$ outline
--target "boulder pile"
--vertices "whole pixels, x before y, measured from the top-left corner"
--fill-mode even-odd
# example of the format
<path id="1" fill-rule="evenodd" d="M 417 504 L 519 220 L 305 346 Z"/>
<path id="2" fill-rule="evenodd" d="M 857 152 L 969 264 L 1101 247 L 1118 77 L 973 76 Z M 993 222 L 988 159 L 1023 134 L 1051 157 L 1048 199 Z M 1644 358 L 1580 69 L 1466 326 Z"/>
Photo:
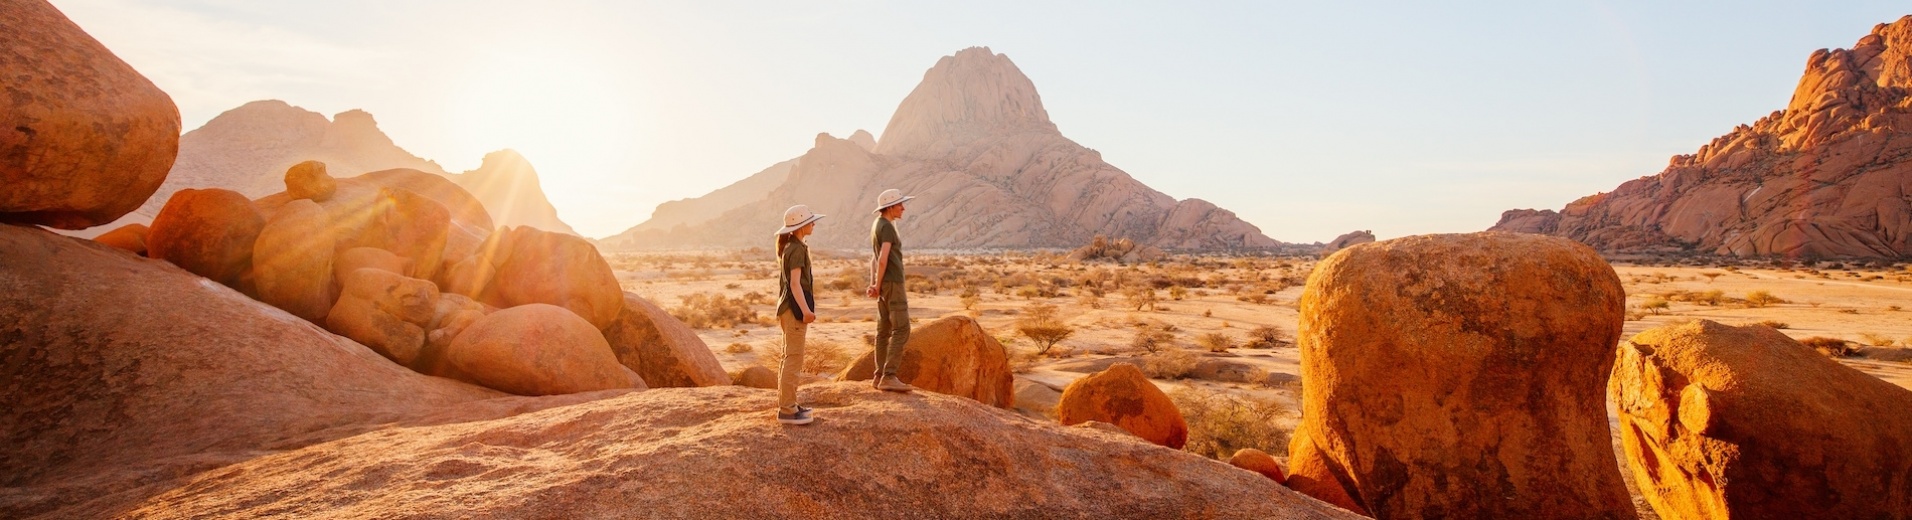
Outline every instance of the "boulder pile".
<path id="1" fill-rule="evenodd" d="M 1007 409 L 1015 405 L 1015 379 L 1009 366 L 1007 350 L 969 316 L 950 316 L 913 329 L 909 342 L 904 347 L 897 371 L 898 379 L 927 391 L 972 398 L 984 404 Z M 874 373 L 874 351 L 868 351 L 847 366 L 837 378 L 841 381 L 869 381 Z"/>

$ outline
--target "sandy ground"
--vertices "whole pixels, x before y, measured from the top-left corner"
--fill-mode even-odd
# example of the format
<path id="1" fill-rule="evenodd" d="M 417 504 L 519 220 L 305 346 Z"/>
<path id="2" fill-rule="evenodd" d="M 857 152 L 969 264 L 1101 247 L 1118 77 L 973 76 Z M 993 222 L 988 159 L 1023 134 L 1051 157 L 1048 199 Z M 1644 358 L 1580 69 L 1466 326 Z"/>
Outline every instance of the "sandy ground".
<path id="1" fill-rule="evenodd" d="M 1173 348 L 1266 370 L 1271 382 L 1228 382 L 1197 379 L 1157 379 L 1157 384 L 1172 393 L 1181 389 L 1273 400 L 1293 411 L 1278 420 L 1290 431 L 1299 414 L 1298 353 L 1291 341 L 1298 322 L 1296 303 L 1313 260 L 1305 258 L 1186 258 L 1148 265 L 1076 264 L 1052 254 L 1006 253 L 912 256 L 910 272 L 943 287 L 933 292 L 911 290 L 911 318 L 918 324 L 949 315 L 970 315 L 1011 349 L 1018 365 L 1018 395 L 1040 404 L 1072 381 L 1117 361 L 1144 362 L 1151 354 L 1129 347 L 1139 329 L 1172 330 Z M 1795 338 L 1830 337 L 1866 344 L 1859 355 L 1837 361 L 1903 387 L 1912 388 L 1912 269 L 1910 267 L 1858 269 L 1666 267 L 1621 264 L 1614 267 L 1628 294 L 1628 317 L 1623 338 L 1657 326 L 1701 318 L 1736 325 L 1764 322 Z M 698 331 L 732 373 L 760 362 L 761 353 L 781 348 L 781 333 L 772 323 L 777 291 L 774 259 L 766 252 L 705 255 L 619 255 L 611 258 L 624 287 L 671 309 L 682 305 L 684 297 L 705 293 L 737 298 L 756 291 L 768 302 L 750 306 L 760 321 Z M 819 321 L 810 330 L 809 341 L 834 343 L 852 358 L 870 349 L 867 337 L 875 331 L 874 301 L 861 295 L 867 264 L 847 255 L 832 257 L 816 255 Z M 1046 355 L 1034 355 L 1035 343 L 1016 335 L 1016 322 L 1029 305 L 1056 305 L 1058 316 L 1077 331 Z M 1215 354 L 1197 343 L 1199 336 L 1220 333 L 1242 343 L 1252 328 L 1274 326 L 1284 340 L 1277 348 L 1236 348 Z M 1152 279 L 1186 286 L 1177 297 L 1160 288 L 1154 309 L 1135 309 L 1118 287 L 1149 286 Z M 1104 295 L 1091 301 L 1082 295 L 1100 270 Z M 967 310 L 960 295 L 963 284 L 977 287 L 976 303 Z M 1756 290 L 1783 301 L 1757 306 L 1746 302 Z M 1645 519 L 1656 517 L 1634 493 Z M 1285 448 L 1265 450 L 1283 459 Z"/>

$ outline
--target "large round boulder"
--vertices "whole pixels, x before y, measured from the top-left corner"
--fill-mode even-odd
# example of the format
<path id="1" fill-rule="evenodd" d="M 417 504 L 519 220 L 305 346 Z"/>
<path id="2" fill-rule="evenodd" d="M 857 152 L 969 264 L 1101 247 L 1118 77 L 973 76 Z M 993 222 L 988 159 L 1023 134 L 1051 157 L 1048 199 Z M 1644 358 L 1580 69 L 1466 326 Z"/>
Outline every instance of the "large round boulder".
<path id="1" fill-rule="evenodd" d="M 597 328 L 565 308 L 544 304 L 530 304 L 500 310 L 478 319 L 457 336 L 443 354 L 442 361 L 454 371 L 480 385 L 520 395 L 551 395 L 641 386 L 641 379 L 620 365 Z"/>
<path id="2" fill-rule="evenodd" d="M 1703 320 L 1647 330 L 1621 344 L 1608 389 L 1618 410 L 1622 444 L 1639 490 L 1662 518 L 1906 518 L 1912 514 L 1912 392 L 1836 362 L 1770 328 L 1758 325 L 1734 327 Z"/>
<path id="3" fill-rule="evenodd" d="M 1105 370 L 1076 380 L 1065 388 L 1056 408 L 1058 421 L 1065 425 L 1094 421 L 1112 424 L 1153 443 L 1180 450 L 1187 442 L 1188 428 L 1183 415 L 1168 396 L 1131 363 L 1118 363 Z"/>
<path id="4" fill-rule="evenodd" d="M 151 258 L 165 260 L 188 271 L 234 288 L 241 288 L 241 284 L 251 267 L 256 240 L 265 225 L 264 219 L 247 198 L 237 192 L 215 189 L 185 189 L 175 193 L 162 208 L 151 225 L 147 240 L 148 254 Z"/>
<path id="5" fill-rule="evenodd" d="M 326 163 L 314 160 L 301 162 L 290 167 L 285 174 L 286 195 L 294 199 L 306 199 L 322 202 L 329 199 L 336 193 L 337 183 L 328 173 Z"/>
<path id="6" fill-rule="evenodd" d="M 0 97 L 0 188 L 0 222 L 43 225 L 65 229 L 82 229 L 111 222 L 141 206 L 161 185 L 176 158 L 181 116 L 170 97 L 44 0 L 21 0 L 0 5 L 0 74 L 6 95 Z"/>
<path id="7" fill-rule="evenodd" d="M 1506 233 L 1418 236 L 1353 246 L 1327 258 L 1315 268 L 1300 299 L 1299 344 L 1303 386 L 1303 418 L 1290 442 L 1290 479 L 1304 485 L 1341 485 L 1348 496 L 1378 518 L 1461 517 L 1538 518 L 1632 518 L 1636 514 L 1614 460 L 1605 410 L 1605 383 L 1623 322 L 1624 294 L 1615 272 L 1590 248 L 1562 238 Z"/>
<path id="8" fill-rule="evenodd" d="M 327 213 L 316 203 L 309 200 L 300 200 L 287 205 L 265 224 L 254 243 L 253 252 L 253 273 L 254 297 L 314 323 L 323 323 L 338 296 L 337 278 L 334 274 L 334 237 L 326 232 L 330 222 Z"/>
<path id="9" fill-rule="evenodd" d="M 344 273 L 341 278 L 342 292 L 325 318 L 326 329 L 359 342 L 401 365 L 415 366 L 437 311 L 439 291 L 430 281 L 407 277 L 378 269 L 366 268 Z"/>
<path id="10" fill-rule="evenodd" d="M 969 397 L 985 404 L 1007 409 L 1015 406 L 1015 377 L 1009 366 L 1007 350 L 968 316 L 953 316 L 940 319 L 913 330 L 899 361 L 897 375 L 902 381 L 922 389 L 950 395 Z M 838 380 L 871 380 L 874 372 L 874 351 L 868 351 L 844 369 Z"/>
<path id="11" fill-rule="evenodd" d="M 500 308 L 537 303 L 555 305 L 571 310 L 600 329 L 609 327 L 616 321 L 624 305 L 624 293 L 609 265 L 593 244 L 580 237 L 521 226 L 514 228 L 502 228 L 491 235 L 474 256 L 453 267 L 446 280 L 448 289 Z"/>
<path id="12" fill-rule="evenodd" d="M 648 387 L 692 387 L 730 385 L 732 381 L 708 346 L 691 328 L 656 305 L 632 293 L 623 292 L 623 305 L 615 321 L 602 330 L 618 362 L 640 375 Z"/>
<path id="13" fill-rule="evenodd" d="M 146 256 L 148 251 L 146 243 L 150 229 L 146 224 L 132 223 L 120 227 L 102 234 L 92 239 L 97 243 L 118 249 L 124 250 L 139 256 Z"/>

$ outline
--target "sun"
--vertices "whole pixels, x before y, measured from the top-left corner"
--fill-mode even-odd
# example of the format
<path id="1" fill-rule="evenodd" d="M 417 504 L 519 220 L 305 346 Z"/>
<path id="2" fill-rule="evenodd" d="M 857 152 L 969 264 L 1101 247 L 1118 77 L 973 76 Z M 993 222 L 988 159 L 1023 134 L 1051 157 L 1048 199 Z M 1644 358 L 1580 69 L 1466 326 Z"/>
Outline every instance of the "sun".
<path id="1" fill-rule="evenodd" d="M 465 69 L 446 86 L 452 125 L 445 131 L 460 157 L 449 161 L 453 164 L 474 163 L 486 152 L 507 148 L 515 149 L 532 161 L 548 191 L 563 191 L 581 173 L 610 167 L 634 138 L 631 96 L 620 91 L 616 64 L 601 52 L 581 46 L 536 43 L 523 45 L 503 45 L 473 52 Z"/>

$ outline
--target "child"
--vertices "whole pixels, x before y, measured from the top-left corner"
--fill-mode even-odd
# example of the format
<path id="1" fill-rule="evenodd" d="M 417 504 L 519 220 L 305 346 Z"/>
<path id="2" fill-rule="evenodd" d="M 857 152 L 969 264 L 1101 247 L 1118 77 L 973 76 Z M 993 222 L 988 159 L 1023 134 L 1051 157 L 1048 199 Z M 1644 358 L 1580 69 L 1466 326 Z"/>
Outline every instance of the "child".
<path id="1" fill-rule="evenodd" d="M 872 283 L 866 290 L 866 296 L 878 298 L 878 328 L 875 338 L 874 353 L 875 369 L 872 380 L 873 387 L 884 391 L 909 392 L 914 389 L 896 376 L 902 353 L 911 333 L 906 294 L 901 242 L 893 222 L 904 214 L 904 203 L 914 198 L 903 196 L 899 190 L 889 189 L 880 194 L 875 212 L 880 215 L 873 224 L 871 240 L 874 255 L 872 263 Z"/>
<path id="2" fill-rule="evenodd" d="M 811 423 L 814 419 L 810 408 L 797 404 L 796 392 L 802 372 L 807 325 L 816 320 L 813 286 L 813 273 L 804 239 L 814 232 L 815 222 L 826 215 L 814 214 L 806 205 L 795 205 L 786 210 L 783 227 L 777 231 L 777 249 L 779 256 L 779 302 L 777 313 L 784 336 L 785 352 L 779 377 L 777 421 L 784 424 L 799 425 Z"/>

